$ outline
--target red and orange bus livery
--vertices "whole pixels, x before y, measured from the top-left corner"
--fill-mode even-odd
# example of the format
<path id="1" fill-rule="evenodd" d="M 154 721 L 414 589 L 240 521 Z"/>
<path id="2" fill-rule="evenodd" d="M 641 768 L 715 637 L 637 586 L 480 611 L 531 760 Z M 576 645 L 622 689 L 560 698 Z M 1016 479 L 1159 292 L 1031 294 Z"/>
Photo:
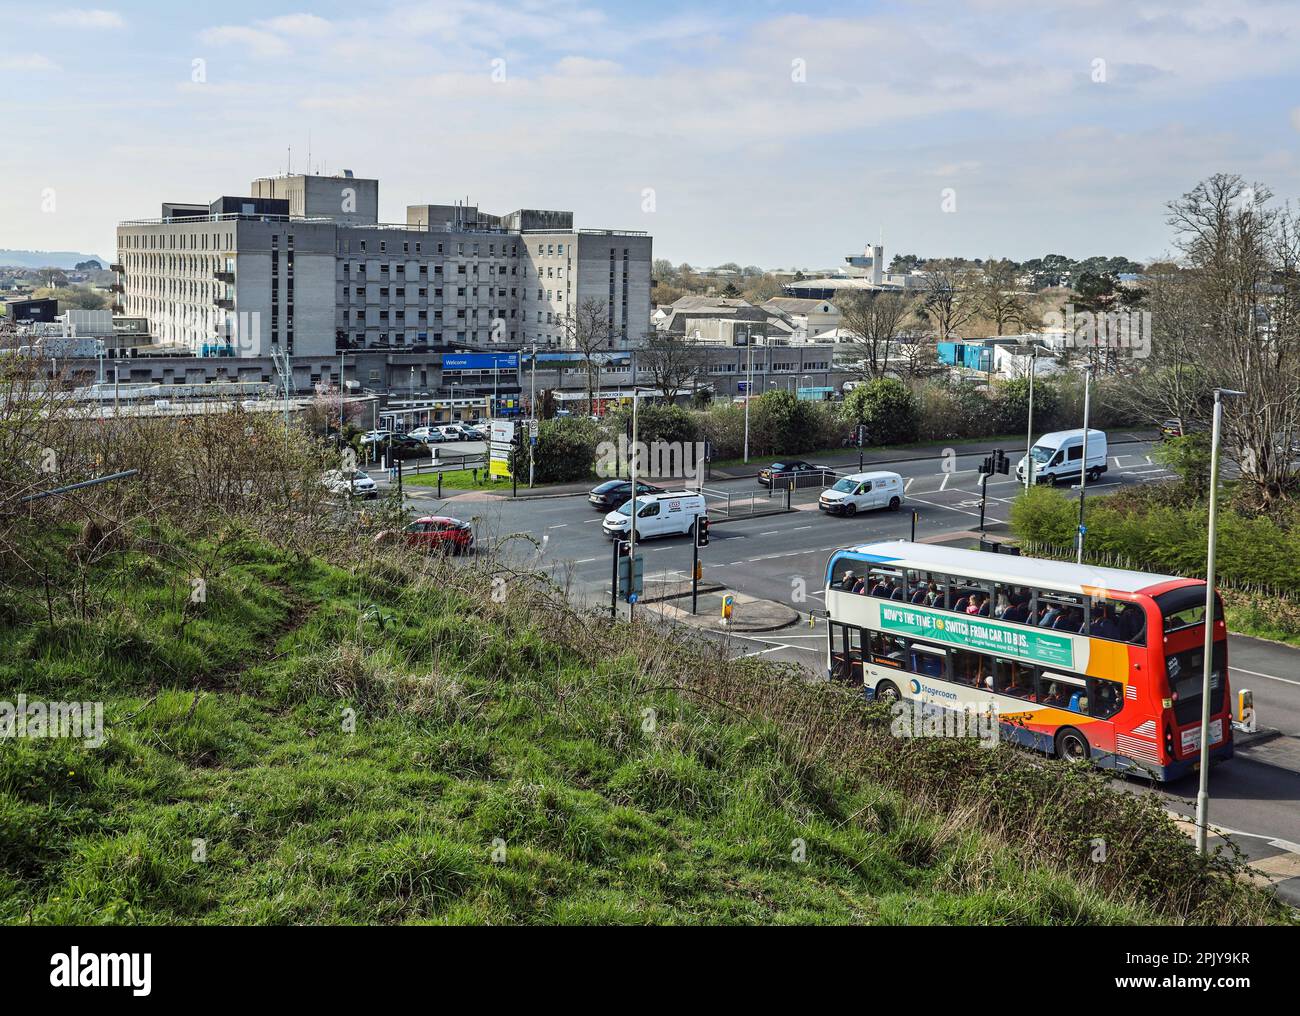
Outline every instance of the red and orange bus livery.
<path id="1" fill-rule="evenodd" d="M 1004 737 L 1049 754 L 1092 762 L 1104 768 L 1146 774 L 1158 780 L 1174 780 L 1192 771 L 1199 763 L 1204 647 L 1204 581 L 894 540 L 835 551 L 827 567 L 828 672 L 832 679 L 861 684 L 869 699 L 914 699 L 955 709 L 995 709 Z M 1220 603 L 1213 621 L 1210 742 L 1212 762 L 1230 758 L 1233 752 L 1224 622 Z"/>

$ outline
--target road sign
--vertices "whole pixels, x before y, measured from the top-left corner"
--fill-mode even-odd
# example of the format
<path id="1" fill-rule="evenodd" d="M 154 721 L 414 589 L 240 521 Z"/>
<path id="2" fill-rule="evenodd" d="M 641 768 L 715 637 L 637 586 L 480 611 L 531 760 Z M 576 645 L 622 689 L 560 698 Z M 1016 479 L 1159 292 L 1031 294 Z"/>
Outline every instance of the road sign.
<path id="1" fill-rule="evenodd" d="M 490 459 L 489 468 L 491 477 L 510 477 L 510 456 L 513 450 L 515 439 L 515 422 L 497 419 L 491 422 L 490 435 Z"/>
<path id="2" fill-rule="evenodd" d="M 619 558 L 618 567 L 618 595 L 627 597 L 629 603 L 636 603 L 634 597 L 643 592 L 644 576 L 644 555 L 638 553 L 633 560 L 625 554 Z M 632 573 L 629 581 L 629 572 Z"/>

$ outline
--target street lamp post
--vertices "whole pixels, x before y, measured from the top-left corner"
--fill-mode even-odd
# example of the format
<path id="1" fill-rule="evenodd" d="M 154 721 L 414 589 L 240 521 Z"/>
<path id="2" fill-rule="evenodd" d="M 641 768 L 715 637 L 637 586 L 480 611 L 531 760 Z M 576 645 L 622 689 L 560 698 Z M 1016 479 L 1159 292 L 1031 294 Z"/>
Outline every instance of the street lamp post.
<path id="1" fill-rule="evenodd" d="M 1090 384 L 1092 376 L 1092 369 L 1090 365 L 1085 372 L 1085 392 L 1081 470 L 1079 490 L 1079 503 L 1077 545 L 1077 563 L 1082 564 L 1083 560 L 1085 533 L 1085 507 L 1088 460 L 1088 443 L 1090 400 Z"/>
<path id="2" fill-rule="evenodd" d="M 1240 397 L 1244 392 L 1217 388 L 1214 393 L 1214 404 L 1210 474 L 1209 510 L 1207 548 L 1204 652 L 1202 680 L 1202 712 L 1200 732 L 1200 766 L 1196 816 L 1196 839 L 1198 853 L 1204 855 L 1207 851 L 1208 798 L 1210 697 L 1213 666 L 1213 644 L 1215 629 L 1215 577 L 1217 538 L 1217 496 L 1223 396 Z"/>
<path id="3" fill-rule="evenodd" d="M 1033 482 L 1034 462 L 1032 456 L 1033 412 L 1034 398 L 1034 384 L 1036 372 L 1036 362 L 1038 354 L 1038 347 L 1034 345 L 1030 361 L 1027 438 L 1025 464 L 1025 489 L 1029 490 Z"/>
<path id="4" fill-rule="evenodd" d="M 531 418 L 529 441 L 529 488 L 533 488 L 535 471 L 535 446 L 532 431 L 537 425 L 536 378 L 537 345 L 533 344 L 530 365 L 531 380 L 530 385 L 530 420 Z"/>
<path id="5" fill-rule="evenodd" d="M 633 383 L 632 437 L 630 463 L 631 497 L 631 507 L 629 519 L 628 614 L 630 622 L 634 617 L 635 599 L 636 522 L 639 505 L 637 496 L 638 452 L 638 387 Z"/>
<path id="6" fill-rule="evenodd" d="M 747 346 L 747 361 L 746 384 L 744 411 L 744 462 L 749 463 L 749 417 L 750 403 L 752 396 L 752 371 L 753 361 L 752 352 L 753 348 L 752 335 L 752 327 L 746 324 Z"/>

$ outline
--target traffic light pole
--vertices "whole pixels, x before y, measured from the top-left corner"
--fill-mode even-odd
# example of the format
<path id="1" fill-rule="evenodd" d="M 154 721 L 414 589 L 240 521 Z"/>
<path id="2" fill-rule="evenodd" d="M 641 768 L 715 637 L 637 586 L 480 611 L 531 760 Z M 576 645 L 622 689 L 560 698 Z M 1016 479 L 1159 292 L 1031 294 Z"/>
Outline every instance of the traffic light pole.
<path id="1" fill-rule="evenodd" d="M 699 527 L 697 522 L 693 536 L 692 590 L 692 604 L 691 611 L 692 615 L 697 614 L 698 596 L 699 558 Z"/>
<path id="2" fill-rule="evenodd" d="M 617 604 L 619 585 L 619 561 L 622 541 L 616 539 L 612 540 L 613 558 L 611 596 L 611 620 L 617 620 Z"/>

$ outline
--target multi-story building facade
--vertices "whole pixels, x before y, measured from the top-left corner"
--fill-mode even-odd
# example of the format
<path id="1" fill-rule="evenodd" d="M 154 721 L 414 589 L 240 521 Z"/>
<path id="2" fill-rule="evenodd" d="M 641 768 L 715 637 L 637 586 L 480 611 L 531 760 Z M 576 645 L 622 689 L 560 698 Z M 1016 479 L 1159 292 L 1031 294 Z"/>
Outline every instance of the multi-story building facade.
<path id="1" fill-rule="evenodd" d="M 405 352 L 474 348 L 563 347 L 578 308 L 590 300 L 601 306 L 603 345 L 616 350 L 636 346 L 650 328 L 652 240 L 645 232 L 575 229 L 571 212 L 525 209 L 494 217 L 467 205 L 409 205 L 405 224 L 378 222 L 378 181 L 347 176 L 292 176 L 254 180 L 249 197 L 221 197 L 207 207 L 167 202 L 160 219 L 123 222 L 118 228 L 123 313 L 147 318 L 157 342 L 199 353 L 216 350 L 242 357 L 266 357 L 278 352 L 317 358 L 341 351 L 382 350 Z"/>

